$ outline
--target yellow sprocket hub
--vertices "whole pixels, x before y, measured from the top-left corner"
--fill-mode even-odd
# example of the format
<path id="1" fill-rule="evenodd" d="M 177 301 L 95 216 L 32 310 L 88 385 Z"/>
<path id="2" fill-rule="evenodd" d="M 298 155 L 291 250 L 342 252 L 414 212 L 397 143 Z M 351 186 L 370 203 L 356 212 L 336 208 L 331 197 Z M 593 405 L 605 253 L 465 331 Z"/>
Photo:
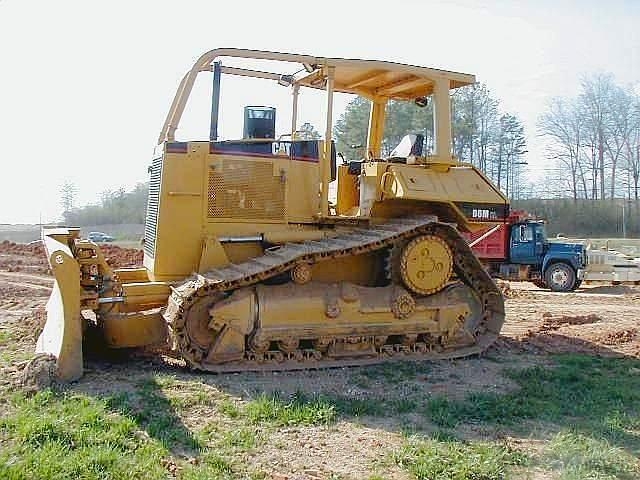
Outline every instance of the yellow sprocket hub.
<path id="1" fill-rule="evenodd" d="M 426 295 L 438 292 L 445 286 L 452 272 L 453 263 L 452 252 L 444 240 L 434 235 L 422 235 L 409 242 L 402 251 L 400 261 L 400 274 L 405 285 L 414 293 Z"/>

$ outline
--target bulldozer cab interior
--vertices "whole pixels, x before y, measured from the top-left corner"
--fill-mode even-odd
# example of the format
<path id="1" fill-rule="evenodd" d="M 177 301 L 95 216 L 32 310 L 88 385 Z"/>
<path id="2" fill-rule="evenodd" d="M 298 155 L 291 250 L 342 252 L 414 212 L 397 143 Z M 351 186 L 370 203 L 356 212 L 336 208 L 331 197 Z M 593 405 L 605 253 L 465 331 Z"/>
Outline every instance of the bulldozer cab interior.
<path id="1" fill-rule="evenodd" d="M 475 77 L 468 74 L 382 61 L 316 57 L 304 55 L 253 50 L 227 49 L 223 48 L 210 51 L 201 56 L 183 78 L 172 103 L 158 138 L 158 144 L 175 141 L 175 134 L 197 75 L 206 72 L 213 72 L 213 89 L 211 115 L 210 141 L 216 142 L 215 148 L 220 148 L 217 138 L 220 86 L 223 76 L 237 76 L 258 78 L 274 81 L 292 91 L 291 120 L 292 151 L 303 146 L 295 147 L 298 122 L 298 100 L 301 87 L 326 91 L 326 110 L 323 139 L 318 144 L 317 159 L 320 171 L 318 184 L 319 212 L 320 217 L 329 217 L 328 185 L 335 176 L 332 171 L 335 167 L 335 148 L 332 141 L 334 93 L 338 92 L 362 96 L 371 102 L 366 150 L 370 159 L 380 159 L 385 120 L 385 111 L 388 100 L 404 100 L 427 106 L 426 97 L 432 97 L 435 147 L 428 160 L 435 163 L 456 164 L 451 154 L 451 117 L 449 91 L 453 89 L 475 83 Z M 248 61 L 266 61 L 276 67 L 273 71 L 256 70 L 223 65 L 227 58 L 244 59 Z M 409 157 L 421 157 L 416 136 L 407 155 L 397 155 L 393 157 L 396 161 L 406 162 Z M 269 120 L 272 114 L 265 110 L 249 111 L 255 121 Z M 263 132 L 250 138 L 263 137 L 273 132 Z M 285 64 L 294 73 L 283 72 Z M 258 148 L 271 148 L 267 145 Z"/>
<path id="2" fill-rule="evenodd" d="M 275 132 L 276 110 L 274 107 L 257 106 L 244 106 L 244 123 L 243 138 L 275 138 Z M 218 101 L 215 94 L 212 102 Z"/>
<path id="3" fill-rule="evenodd" d="M 422 157 L 424 137 L 422 134 L 410 134 L 404 136 L 397 146 L 393 150 L 387 160 L 392 162 L 397 161 L 405 163 L 410 163 L 412 156 L 415 161 L 415 157 Z"/>

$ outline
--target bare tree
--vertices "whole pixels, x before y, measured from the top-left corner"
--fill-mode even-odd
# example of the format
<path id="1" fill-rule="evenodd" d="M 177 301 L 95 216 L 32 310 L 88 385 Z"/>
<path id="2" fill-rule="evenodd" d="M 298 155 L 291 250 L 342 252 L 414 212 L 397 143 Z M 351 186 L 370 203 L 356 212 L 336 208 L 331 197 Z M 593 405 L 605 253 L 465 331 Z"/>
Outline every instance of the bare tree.
<path id="1" fill-rule="evenodd" d="M 74 208 L 77 191 L 76 185 L 67 179 L 63 184 L 60 189 L 61 205 L 64 213 L 69 212 Z"/>
<path id="2" fill-rule="evenodd" d="M 540 133 L 549 140 L 547 147 L 548 158 L 553 160 L 570 176 L 569 189 L 574 201 L 582 197 L 593 199 L 631 197 L 632 186 L 635 194 L 636 186 L 640 180 L 640 152 L 638 148 L 640 141 L 640 101 L 631 89 L 615 84 L 611 75 L 597 74 L 584 78 L 580 94 L 574 99 L 554 99 L 539 120 L 538 126 Z"/>
<path id="3" fill-rule="evenodd" d="M 552 159 L 567 169 L 570 176 L 569 188 L 575 202 L 580 197 L 580 186 L 586 198 L 588 196 L 583 166 L 581 162 L 582 134 L 585 122 L 579 111 L 575 101 L 558 98 L 552 100 L 547 111 L 540 119 L 538 125 L 540 134 L 548 137 L 550 141 L 547 147 L 548 158 Z"/>
<path id="4" fill-rule="evenodd" d="M 617 169 L 619 160 L 624 158 L 623 152 L 625 148 L 627 141 L 635 127 L 634 120 L 634 106 L 633 97 L 630 92 L 615 85 L 611 92 L 610 101 L 611 108 L 610 113 L 610 121 L 608 124 L 608 134 L 605 138 L 605 143 L 610 160 L 611 167 L 610 188 L 610 194 L 613 199 L 616 195 L 616 189 L 618 185 L 616 178 Z"/>
<path id="5" fill-rule="evenodd" d="M 626 162 L 626 168 L 629 179 L 628 185 L 629 193 L 628 197 L 631 198 L 631 190 L 633 187 L 633 196 L 637 202 L 639 198 L 640 168 L 640 112 L 637 112 L 640 108 L 636 105 L 636 112 L 634 120 L 634 127 L 625 141 L 625 147 L 624 154 Z"/>
<path id="6" fill-rule="evenodd" d="M 610 131 L 611 109 L 611 98 L 614 87 L 612 74 L 594 74 L 583 79 L 582 84 L 582 92 L 579 98 L 586 118 L 586 124 L 591 142 L 591 148 L 597 152 L 597 161 L 595 166 L 598 170 L 599 182 L 600 198 L 605 199 L 605 153 L 607 142 L 607 137 Z"/>

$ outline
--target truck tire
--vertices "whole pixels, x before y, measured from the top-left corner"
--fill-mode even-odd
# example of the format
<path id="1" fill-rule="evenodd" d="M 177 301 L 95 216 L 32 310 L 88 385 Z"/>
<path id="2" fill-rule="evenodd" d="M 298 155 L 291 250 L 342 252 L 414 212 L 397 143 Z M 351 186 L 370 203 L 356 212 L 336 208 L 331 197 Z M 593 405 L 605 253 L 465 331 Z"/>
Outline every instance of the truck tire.
<path id="1" fill-rule="evenodd" d="M 549 265 L 544 274 L 545 282 L 548 287 L 553 291 L 562 292 L 573 291 L 576 287 L 576 274 L 572 267 L 564 263 L 559 262 Z"/>

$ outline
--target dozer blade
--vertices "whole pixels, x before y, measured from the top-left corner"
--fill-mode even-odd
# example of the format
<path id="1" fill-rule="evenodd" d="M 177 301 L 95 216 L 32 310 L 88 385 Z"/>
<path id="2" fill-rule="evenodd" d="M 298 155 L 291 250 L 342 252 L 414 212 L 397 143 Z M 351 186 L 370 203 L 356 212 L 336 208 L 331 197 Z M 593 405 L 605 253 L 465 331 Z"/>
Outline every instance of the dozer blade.
<path id="1" fill-rule="evenodd" d="M 82 334 L 82 323 L 80 307 L 81 288 L 80 283 L 80 268 L 78 263 L 75 259 L 69 246 L 77 234 L 75 230 L 65 229 L 43 230 L 42 238 L 55 281 L 53 290 L 46 306 L 47 317 L 45 325 L 36 345 L 36 353 L 47 353 L 56 357 L 57 376 L 62 381 L 72 381 L 81 378 L 83 371 Z"/>

